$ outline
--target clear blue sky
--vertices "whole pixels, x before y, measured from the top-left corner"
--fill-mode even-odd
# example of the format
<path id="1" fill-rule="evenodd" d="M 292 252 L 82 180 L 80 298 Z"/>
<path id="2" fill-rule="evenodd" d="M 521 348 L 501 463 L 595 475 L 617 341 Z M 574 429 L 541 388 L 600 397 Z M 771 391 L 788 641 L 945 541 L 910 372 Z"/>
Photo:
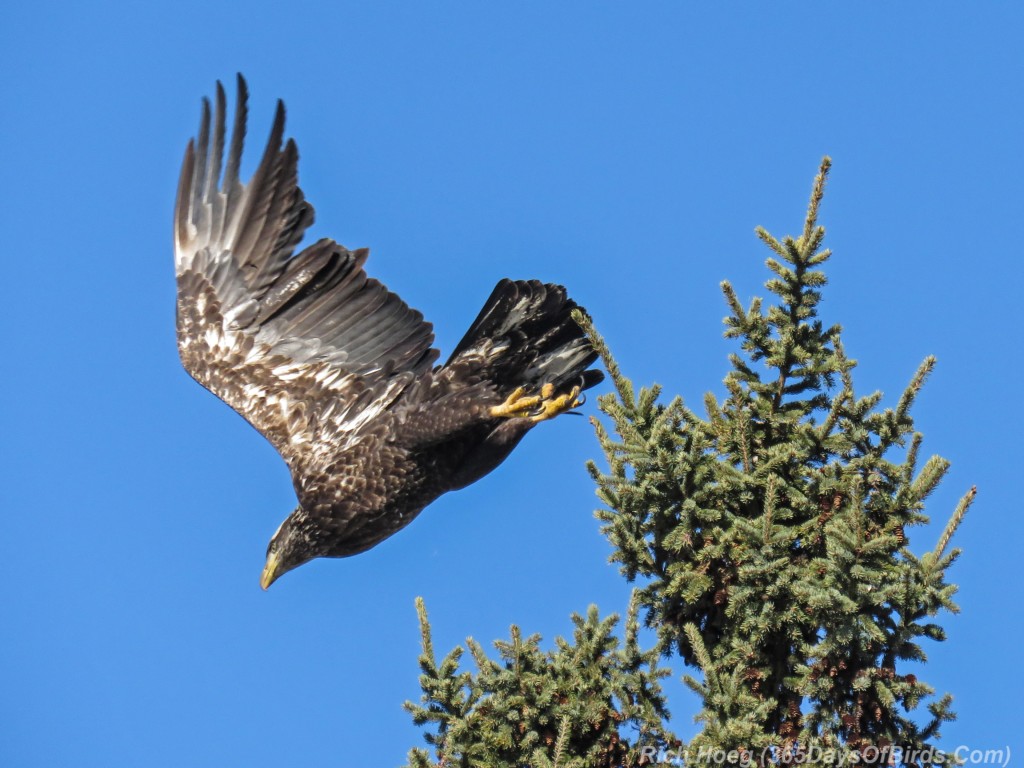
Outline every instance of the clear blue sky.
<path id="1" fill-rule="evenodd" d="M 605 561 L 609 550 L 591 513 L 597 502 L 582 463 L 599 452 L 586 420 L 565 418 L 537 429 L 508 462 L 481 483 L 435 502 L 411 527 L 361 557 L 305 565 L 263 593 L 257 584 L 267 540 L 295 501 L 285 466 L 262 437 L 182 372 L 174 344 L 170 214 L 182 151 L 198 124 L 199 98 L 241 70 L 250 82 L 253 143 L 263 142 L 277 97 L 285 99 L 301 154 L 300 179 L 319 216 L 312 234 L 372 248 L 369 270 L 434 322 L 442 353 L 452 348 L 499 277 L 561 281 L 592 313 L 628 375 L 699 404 L 705 390 L 719 390 L 727 364 L 718 281 L 729 277 L 745 299 L 762 291 L 764 251 L 752 233 L 758 223 L 780 235 L 798 230 L 818 160 L 828 152 L 836 163 L 822 216 L 835 255 L 823 310 L 826 321 L 843 323 L 860 390 L 897 394 L 927 353 L 940 362 L 915 411 L 927 451 L 951 458 L 954 470 L 930 503 L 938 525 L 911 533 L 917 551 L 929 548 L 958 497 L 975 482 L 981 493 L 958 538 L 961 615 L 944 618 L 950 641 L 933 646 L 924 679 L 955 694 L 960 721 L 946 728 L 943 746 L 1021 747 L 1021 494 L 1019 488 L 1020 327 L 1024 10 L 1010 3 L 829 4 L 593 3 L 266 3 L 7 3 L 0 13 L 3 180 L 0 198 L 6 276 L 3 316 L 3 576 L 0 591 L 0 764 L 7 766 L 395 766 L 421 738 L 400 703 L 418 696 L 414 596 L 425 596 L 440 651 L 471 635 L 487 644 L 515 622 L 550 639 L 571 629 L 568 615 L 596 601 L 604 612 L 624 610 L 629 588 Z M 691 735 L 694 701 L 671 685 L 675 728 Z"/>

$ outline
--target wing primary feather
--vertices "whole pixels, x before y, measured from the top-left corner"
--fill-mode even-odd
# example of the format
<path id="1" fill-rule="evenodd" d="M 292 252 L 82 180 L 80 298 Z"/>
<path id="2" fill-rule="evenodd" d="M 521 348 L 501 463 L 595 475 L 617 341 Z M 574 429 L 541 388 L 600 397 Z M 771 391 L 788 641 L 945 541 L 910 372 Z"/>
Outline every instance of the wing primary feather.
<path id="1" fill-rule="evenodd" d="M 226 95 L 222 85 L 218 80 L 216 90 L 216 96 L 213 129 L 213 139 L 212 154 L 209 158 L 205 186 L 204 198 L 210 206 L 211 212 L 211 225 L 213 230 L 210 238 L 211 242 L 219 242 L 222 236 L 224 224 L 224 197 L 218 192 L 218 185 L 222 168 L 225 137 Z"/>
<path id="2" fill-rule="evenodd" d="M 228 196 L 228 211 L 232 209 L 231 203 L 239 193 L 241 186 L 239 180 L 241 157 L 244 146 L 244 137 L 246 132 L 248 91 L 246 82 L 242 75 L 238 73 L 236 103 L 231 143 L 223 183 L 223 190 Z"/>
<path id="3" fill-rule="evenodd" d="M 180 174 L 175 207 L 175 240 L 176 260 L 180 260 L 186 251 L 186 244 L 193 238 L 190 229 L 190 205 L 192 182 L 195 163 L 195 157 L 194 140 L 190 139 L 187 145 Z"/>
<path id="4" fill-rule="evenodd" d="M 289 140 L 278 158 L 278 169 L 271 199 L 258 239 L 272 242 L 270 249 L 260 249 L 262 262 L 252 261 L 255 267 L 249 283 L 258 294 L 269 285 L 293 250 L 310 220 L 309 212 L 312 208 L 303 201 L 297 182 L 298 149 L 294 141 Z"/>
<path id="5" fill-rule="evenodd" d="M 217 188 L 221 167 L 224 142 L 224 119 L 226 107 L 226 99 L 222 85 L 218 81 L 217 85 L 213 119 L 211 152 L 208 154 L 203 196 L 206 201 L 212 201 Z"/>
<path id="6" fill-rule="evenodd" d="M 298 187 L 297 169 L 298 151 L 294 142 L 289 139 L 278 159 L 278 170 L 269 204 L 257 242 L 262 242 L 265 246 L 258 249 L 259 260 L 253 259 L 250 286 L 254 292 L 261 293 L 272 283 L 293 252 L 304 231 L 312 221 L 312 207 L 306 204 Z"/>
<path id="7" fill-rule="evenodd" d="M 211 116 L 209 100 L 205 97 L 202 101 L 202 114 L 199 133 L 197 138 L 195 168 L 192 180 L 190 210 L 192 221 L 197 227 L 198 232 L 208 234 L 206 224 L 207 217 L 204 210 L 203 189 L 209 157 L 210 123 Z"/>
<path id="8" fill-rule="evenodd" d="M 283 103 L 279 101 L 272 129 L 260 164 L 246 188 L 245 203 L 241 216 L 240 230 L 232 247 L 243 269 L 243 277 L 250 289 L 253 285 L 253 274 L 260 266 L 252 260 L 253 254 L 268 217 L 276 193 L 277 179 L 281 169 L 280 152 L 285 117 Z"/>

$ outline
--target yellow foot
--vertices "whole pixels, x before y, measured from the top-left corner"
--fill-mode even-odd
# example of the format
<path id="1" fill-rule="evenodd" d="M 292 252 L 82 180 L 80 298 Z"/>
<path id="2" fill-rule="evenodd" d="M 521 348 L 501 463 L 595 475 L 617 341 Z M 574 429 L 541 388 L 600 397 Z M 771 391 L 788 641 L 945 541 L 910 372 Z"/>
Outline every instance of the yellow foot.
<path id="1" fill-rule="evenodd" d="M 583 404 L 584 401 L 580 398 L 580 386 L 575 386 L 567 393 L 554 397 L 554 387 L 550 384 L 545 384 L 542 388 L 542 398 L 540 410 L 530 416 L 532 422 L 538 422 L 553 418 Z"/>
<path id="2" fill-rule="evenodd" d="M 490 408 L 491 417 L 520 418 L 528 418 L 535 423 L 553 418 L 582 404 L 579 386 L 575 386 L 567 393 L 554 397 L 554 386 L 549 383 L 542 385 L 539 396 L 525 396 L 525 387 L 517 388 L 502 405 Z"/>
<path id="3" fill-rule="evenodd" d="M 519 387 L 511 393 L 503 404 L 490 408 L 491 417 L 502 418 L 524 417 L 529 416 L 541 403 L 543 399 L 539 396 L 525 396 L 526 391 L 525 387 Z"/>

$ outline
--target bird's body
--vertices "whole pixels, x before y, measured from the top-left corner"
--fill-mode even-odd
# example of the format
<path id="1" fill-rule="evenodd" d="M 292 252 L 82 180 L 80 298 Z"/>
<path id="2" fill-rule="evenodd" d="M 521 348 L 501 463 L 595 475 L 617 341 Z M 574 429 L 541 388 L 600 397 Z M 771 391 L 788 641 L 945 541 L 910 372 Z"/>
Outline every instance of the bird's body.
<path id="1" fill-rule="evenodd" d="M 499 464 L 533 425 L 578 405 L 580 392 L 601 380 L 600 372 L 587 369 L 597 358 L 571 314 L 575 306 L 562 287 L 533 281 L 501 280 L 447 363 L 437 367 L 431 326 L 414 310 L 363 271 L 367 250 L 351 251 L 327 239 L 292 254 L 314 215 L 297 185 L 297 151 L 292 140 L 282 145 L 284 113 L 280 105 L 262 162 L 247 185 L 237 180 L 247 113 L 245 83 L 239 77 L 239 97 L 225 171 L 221 170 L 225 146 L 225 97 L 219 86 L 212 128 L 207 104 L 197 141 L 190 142 L 183 166 L 175 215 L 178 344 L 183 365 L 196 380 L 223 399 L 269 439 L 289 465 L 299 504 L 270 541 L 262 583 L 265 587 L 283 573 L 315 557 L 342 557 L 365 551 L 402 528 L 439 495 L 474 482 Z"/>

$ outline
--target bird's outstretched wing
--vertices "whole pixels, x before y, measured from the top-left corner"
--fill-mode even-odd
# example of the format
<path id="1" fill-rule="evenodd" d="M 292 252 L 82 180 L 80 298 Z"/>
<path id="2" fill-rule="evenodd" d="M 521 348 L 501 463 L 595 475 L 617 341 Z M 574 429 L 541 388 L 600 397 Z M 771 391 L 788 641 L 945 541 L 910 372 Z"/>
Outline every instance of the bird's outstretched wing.
<path id="1" fill-rule="evenodd" d="M 410 382 L 430 370 L 436 358 L 431 327 L 420 314 L 363 271 L 367 250 L 349 251 L 331 240 L 321 240 L 293 254 L 314 214 L 297 184 L 297 147 L 290 138 L 282 147 L 285 113 L 280 101 L 261 163 L 246 185 L 238 180 L 247 116 L 247 88 L 240 75 L 233 127 L 225 165 L 226 98 L 219 82 L 212 121 L 209 102 L 205 100 L 199 136 L 188 144 L 179 182 L 174 223 L 177 290 L 177 342 L 184 367 L 197 381 L 221 398 L 266 436 L 296 472 L 303 456 L 316 448 L 319 426 L 330 424 L 331 440 L 355 431 L 397 398 Z"/>

